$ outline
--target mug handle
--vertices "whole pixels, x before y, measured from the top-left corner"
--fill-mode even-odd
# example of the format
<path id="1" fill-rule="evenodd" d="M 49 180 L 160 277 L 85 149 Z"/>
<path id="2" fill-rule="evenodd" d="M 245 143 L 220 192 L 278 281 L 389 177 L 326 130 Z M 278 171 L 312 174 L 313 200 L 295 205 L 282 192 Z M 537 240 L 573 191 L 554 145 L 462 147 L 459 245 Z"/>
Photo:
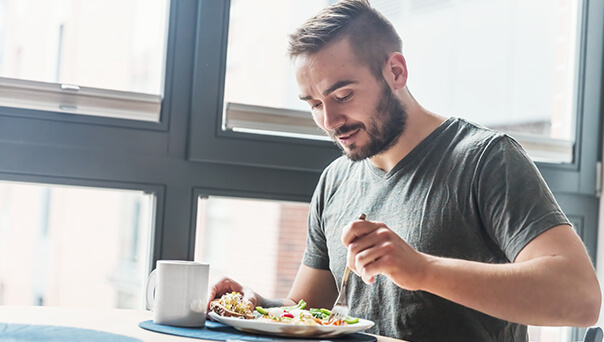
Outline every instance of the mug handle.
<path id="1" fill-rule="evenodd" d="M 156 274 L 157 269 L 154 269 L 150 274 L 147 280 L 146 287 L 146 305 L 149 310 L 154 310 L 155 300 L 155 291 L 157 283 L 157 272 Z"/>

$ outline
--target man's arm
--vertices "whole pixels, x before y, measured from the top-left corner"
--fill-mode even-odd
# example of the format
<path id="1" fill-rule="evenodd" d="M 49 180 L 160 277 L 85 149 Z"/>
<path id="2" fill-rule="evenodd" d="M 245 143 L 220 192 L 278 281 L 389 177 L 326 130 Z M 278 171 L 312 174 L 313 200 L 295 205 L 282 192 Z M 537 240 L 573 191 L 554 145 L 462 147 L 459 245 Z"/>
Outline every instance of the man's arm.
<path id="1" fill-rule="evenodd" d="M 331 308 L 335 302 L 338 294 L 337 286 L 332 273 L 328 270 L 315 269 L 302 264 L 300 267 L 291 290 L 288 297 L 297 302 L 303 298 L 307 303 L 307 307 L 312 308 Z"/>
<path id="2" fill-rule="evenodd" d="M 345 228 L 342 239 L 348 250 L 348 266 L 370 284 L 376 274 L 385 274 L 399 286 L 411 290 L 423 290 L 501 319 L 530 325 L 571 326 L 591 326 L 598 320 L 601 301 L 601 292 L 595 272 L 581 240 L 572 228 L 566 225 L 557 226 L 541 234 L 524 247 L 512 264 L 490 264 L 431 256 L 416 251 L 383 224 L 369 221 L 355 221 Z"/>

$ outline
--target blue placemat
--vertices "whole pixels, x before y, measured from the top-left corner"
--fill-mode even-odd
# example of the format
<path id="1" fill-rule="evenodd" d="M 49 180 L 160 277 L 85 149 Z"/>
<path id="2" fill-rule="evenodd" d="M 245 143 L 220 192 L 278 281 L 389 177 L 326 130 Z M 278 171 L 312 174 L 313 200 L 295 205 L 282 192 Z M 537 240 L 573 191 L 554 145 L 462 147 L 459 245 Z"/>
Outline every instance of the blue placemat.
<path id="1" fill-rule="evenodd" d="M 289 340 L 293 342 L 300 339 L 276 336 L 264 335 L 260 335 L 243 332 L 222 323 L 210 321 L 206 321 L 205 327 L 197 328 L 190 328 L 178 327 L 156 324 L 151 320 L 147 320 L 139 323 L 139 327 L 148 330 L 161 333 L 186 337 L 220 341 L 232 340 L 255 341 L 259 342 L 280 341 Z M 321 341 L 356 342 L 374 342 L 378 339 L 374 336 L 362 333 L 354 333 L 334 338 L 320 338 L 316 341 Z M 308 340 L 308 338 L 303 339 Z"/>
<path id="2" fill-rule="evenodd" d="M 8 323 L 0 323 L 0 341 L 12 341 L 33 342 L 37 341 L 52 342 L 78 342 L 82 341 L 93 342 L 142 342 L 141 340 L 127 336 L 103 332 L 95 330 L 71 327 L 44 325 L 16 324 Z"/>

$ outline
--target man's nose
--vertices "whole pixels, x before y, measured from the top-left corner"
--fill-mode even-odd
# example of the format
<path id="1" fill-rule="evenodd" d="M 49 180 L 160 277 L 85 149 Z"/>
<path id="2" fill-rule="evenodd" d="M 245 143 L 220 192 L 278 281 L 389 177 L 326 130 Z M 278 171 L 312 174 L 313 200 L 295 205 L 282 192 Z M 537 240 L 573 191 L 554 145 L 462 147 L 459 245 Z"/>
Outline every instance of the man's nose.
<path id="1" fill-rule="evenodd" d="M 331 106 L 329 107 L 324 104 L 323 119 L 323 125 L 326 130 L 333 130 L 338 128 L 342 126 L 346 121 L 346 117 L 342 113 L 338 111 L 338 109 Z"/>

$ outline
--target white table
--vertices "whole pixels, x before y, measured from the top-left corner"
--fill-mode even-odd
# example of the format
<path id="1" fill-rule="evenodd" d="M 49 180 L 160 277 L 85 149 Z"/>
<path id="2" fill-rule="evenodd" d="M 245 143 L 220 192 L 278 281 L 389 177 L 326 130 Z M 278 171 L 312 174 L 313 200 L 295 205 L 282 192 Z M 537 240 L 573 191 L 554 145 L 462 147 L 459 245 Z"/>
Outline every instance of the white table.
<path id="1" fill-rule="evenodd" d="M 0 322 L 9 323 L 31 324 L 65 326 L 90 329 L 133 337 L 149 342 L 160 341 L 175 342 L 194 341 L 199 342 L 203 340 L 156 333 L 137 327 L 140 322 L 152 319 L 152 312 L 140 310 L 106 309 L 76 308 L 54 307 L 14 306 L 0 306 Z M 378 336 L 378 342 L 405 342 L 400 340 Z"/>

